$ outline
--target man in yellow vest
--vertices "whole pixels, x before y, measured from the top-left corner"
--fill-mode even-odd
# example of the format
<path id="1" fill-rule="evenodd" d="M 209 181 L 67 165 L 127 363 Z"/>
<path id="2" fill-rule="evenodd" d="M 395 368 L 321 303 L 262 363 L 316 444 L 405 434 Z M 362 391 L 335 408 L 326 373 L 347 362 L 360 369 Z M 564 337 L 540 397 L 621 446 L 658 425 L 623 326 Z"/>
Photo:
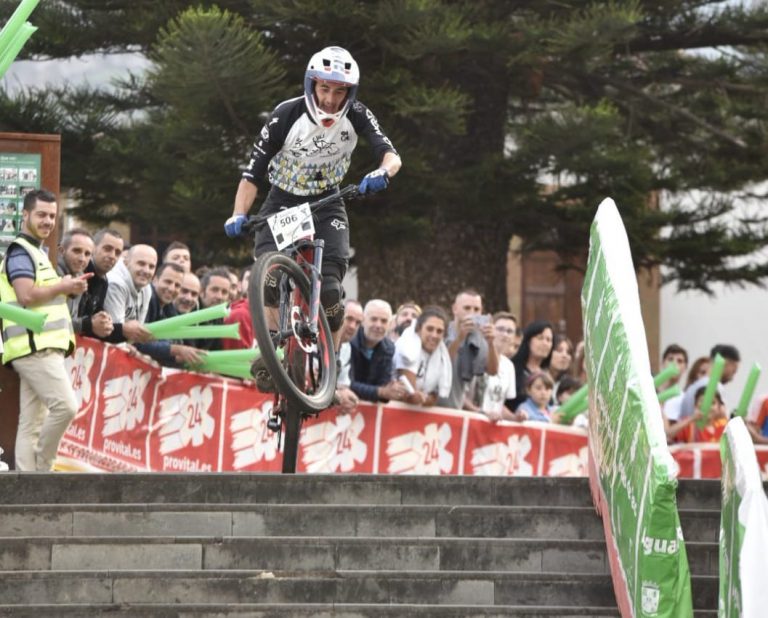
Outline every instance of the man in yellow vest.
<path id="1" fill-rule="evenodd" d="M 59 277 L 41 245 L 56 229 L 57 208 L 56 197 L 48 191 L 38 190 L 27 194 L 24 200 L 21 231 L 9 247 L 0 267 L 0 300 L 47 315 L 42 332 L 37 334 L 9 320 L 2 320 L 2 337 L 4 344 L 2 363 L 11 365 L 20 377 L 20 416 L 15 448 L 15 464 L 18 471 L 51 471 L 61 437 L 76 414 L 77 406 L 70 378 L 65 366 L 65 357 L 74 351 L 75 341 L 71 318 L 66 303 L 67 296 L 80 295 L 86 290 L 89 274 L 73 277 L 69 275 Z"/>

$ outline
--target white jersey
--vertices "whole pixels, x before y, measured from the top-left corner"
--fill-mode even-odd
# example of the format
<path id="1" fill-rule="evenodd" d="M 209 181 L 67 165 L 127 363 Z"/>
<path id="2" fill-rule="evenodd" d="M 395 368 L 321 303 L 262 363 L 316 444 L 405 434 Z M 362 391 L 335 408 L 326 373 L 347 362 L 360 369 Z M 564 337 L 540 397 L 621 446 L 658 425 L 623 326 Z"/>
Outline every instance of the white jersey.
<path id="1" fill-rule="evenodd" d="M 389 151 L 396 152 L 391 142 L 382 131 L 373 113 L 359 101 L 354 102 L 344 117 L 328 128 L 314 123 L 308 113 L 304 97 L 298 97 L 284 102 L 277 106 L 261 130 L 259 138 L 255 143 L 248 163 L 242 177 L 254 183 L 267 179 L 274 186 L 288 193 L 299 196 L 315 196 L 336 188 L 342 181 L 349 168 L 352 154 L 357 144 L 359 135 L 363 135 L 372 147 L 378 161 Z"/>
<path id="2" fill-rule="evenodd" d="M 496 375 L 484 374 L 485 386 L 481 409 L 486 413 L 491 412 L 502 413 L 505 400 L 516 398 L 516 389 L 515 368 L 511 361 L 504 355 L 498 355 L 499 360 L 498 371 Z"/>

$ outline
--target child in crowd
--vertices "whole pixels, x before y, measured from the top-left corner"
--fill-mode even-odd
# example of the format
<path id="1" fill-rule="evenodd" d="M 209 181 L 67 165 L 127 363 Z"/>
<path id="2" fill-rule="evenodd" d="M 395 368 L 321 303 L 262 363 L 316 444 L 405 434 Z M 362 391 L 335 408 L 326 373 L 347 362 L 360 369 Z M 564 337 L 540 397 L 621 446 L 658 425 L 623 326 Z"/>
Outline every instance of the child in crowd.
<path id="1" fill-rule="evenodd" d="M 555 412 L 555 408 L 549 405 L 554 387 L 554 383 L 550 375 L 545 371 L 534 373 L 527 378 L 526 383 L 526 392 L 528 396 L 526 400 L 518 406 L 517 411 L 524 419 L 545 422 L 557 422 L 561 419 L 559 413 Z"/>
<path id="2" fill-rule="evenodd" d="M 703 417 L 701 409 L 701 403 L 707 386 L 703 386 L 696 391 L 695 395 L 694 414 L 683 419 L 671 425 L 667 431 L 668 440 L 673 440 L 677 442 L 719 442 L 728 420 L 728 414 L 719 391 L 715 392 L 710 410 L 707 419 L 707 423 L 703 428 L 698 428 L 698 423 Z"/>
<path id="3" fill-rule="evenodd" d="M 557 401 L 557 407 L 562 406 L 574 393 L 580 389 L 582 385 L 581 381 L 574 377 L 569 375 L 565 375 L 560 379 L 558 388 L 555 397 Z"/>

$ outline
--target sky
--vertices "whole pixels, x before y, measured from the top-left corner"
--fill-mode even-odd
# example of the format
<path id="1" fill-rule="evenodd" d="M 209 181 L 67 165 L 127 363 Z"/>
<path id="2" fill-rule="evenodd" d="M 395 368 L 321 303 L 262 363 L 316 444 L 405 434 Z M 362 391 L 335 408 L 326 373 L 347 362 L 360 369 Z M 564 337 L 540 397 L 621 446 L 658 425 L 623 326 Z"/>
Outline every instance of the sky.
<path id="1" fill-rule="evenodd" d="M 34 61 L 18 60 L 13 63 L 2 80 L 2 86 L 12 94 L 27 87 L 42 88 L 46 86 L 61 86 L 68 82 L 74 84 L 89 84 L 93 86 L 104 86 L 116 78 L 126 77 L 129 71 L 138 72 L 148 67 L 149 63 L 141 54 L 129 53 L 131 54 L 95 54 L 67 60 Z"/>

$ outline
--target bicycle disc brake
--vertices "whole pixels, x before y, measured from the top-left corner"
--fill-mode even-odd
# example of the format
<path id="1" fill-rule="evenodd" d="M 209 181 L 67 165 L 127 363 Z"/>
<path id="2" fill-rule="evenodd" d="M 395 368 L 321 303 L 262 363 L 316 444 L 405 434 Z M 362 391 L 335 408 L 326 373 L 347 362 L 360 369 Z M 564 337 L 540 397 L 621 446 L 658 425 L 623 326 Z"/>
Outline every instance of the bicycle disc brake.
<path id="1" fill-rule="evenodd" d="M 315 343 L 307 336 L 308 332 L 299 332 L 302 331 L 307 331 L 308 327 L 303 319 L 299 306 L 292 307 L 290 316 L 292 329 L 294 337 L 297 343 L 305 353 L 310 354 L 316 351 Z"/>

